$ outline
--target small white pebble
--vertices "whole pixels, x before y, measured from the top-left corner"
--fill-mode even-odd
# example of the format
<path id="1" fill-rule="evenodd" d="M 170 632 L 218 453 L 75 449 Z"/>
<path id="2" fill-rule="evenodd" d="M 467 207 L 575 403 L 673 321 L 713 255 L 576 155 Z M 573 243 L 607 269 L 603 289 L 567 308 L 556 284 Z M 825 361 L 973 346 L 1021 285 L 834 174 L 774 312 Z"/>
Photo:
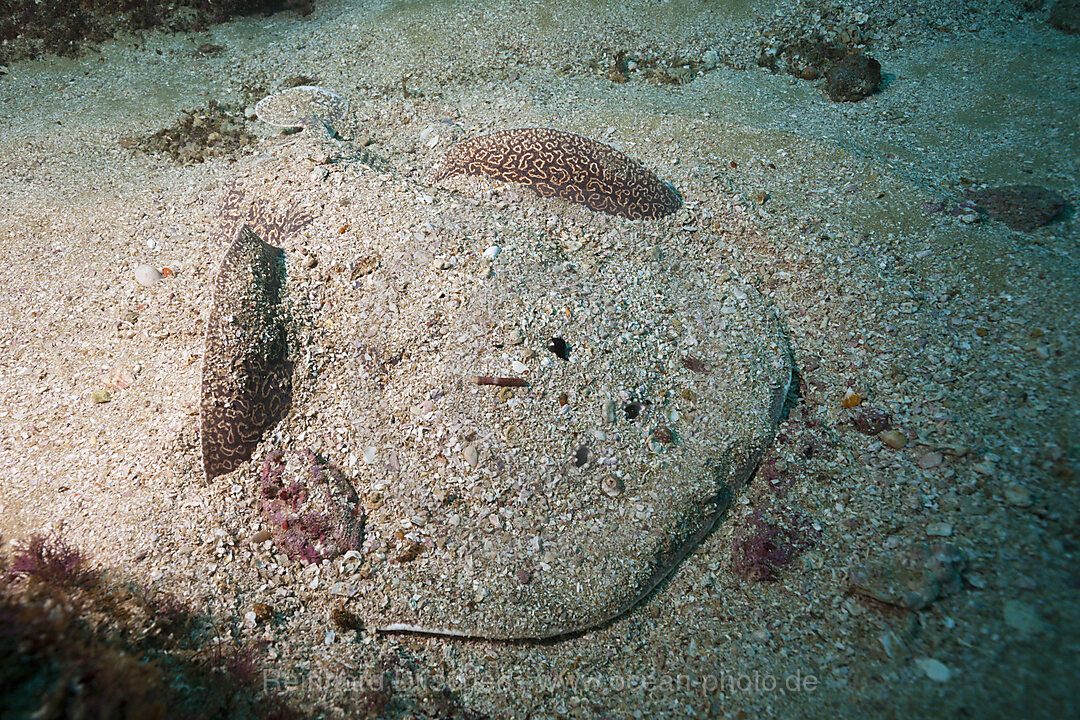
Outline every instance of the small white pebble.
<path id="1" fill-rule="evenodd" d="M 498 256 L 502 249 L 498 246 L 493 245 L 489 247 L 483 251 L 483 257 L 489 261 L 494 260 Z"/>
<path id="2" fill-rule="evenodd" d="M 616 418 L 616 405 L 613 399 L 606 399 L 602 406 L 602 415 L 605 421 L 609 423 L 615 422 Z"/>
<path id="3" fill-rule="evenodd" d="M 931 536 L 942 537 L 948 537 L 952 535 L 953 529 L 951 524 L 947 522 L 935 522 L 933 523 L 929 523 L 926 527 L 927 534 Z"/>
<path id="4" fill-rule="evenodd" d="M 160 271 L 151 265 L 141 264 L 135 268 L 134 275 L 136 281 L 143 287 L 150 287 L 158 283 L 163 277 Z"/>
<path id="5" fill-rule="evenodd" d="M 478 463 L 478 451 L 474 444 L 468 444 L 463 450 L 463 457 L 470 466 L 475 468 Z"/>
<path id="6" fill-rule="evenodd" d="M 1026 487 L 1014 484 L 1006 487 L 1004 491 L 1004 499 L 1011 505 L 1018 507 L 1030 507 L 1033 503 L 1033 498 L 1031 492 Z"/>
<path id="7" fill-rule="evenodd" d="M 952 675 L 952 671 L 945 665 L 936 659 L 930 658 L 920 658 L 915 660 L 916 665 L 924 672 L 929 679 L 939 683 L 944 683 L 949 681 Z"/>

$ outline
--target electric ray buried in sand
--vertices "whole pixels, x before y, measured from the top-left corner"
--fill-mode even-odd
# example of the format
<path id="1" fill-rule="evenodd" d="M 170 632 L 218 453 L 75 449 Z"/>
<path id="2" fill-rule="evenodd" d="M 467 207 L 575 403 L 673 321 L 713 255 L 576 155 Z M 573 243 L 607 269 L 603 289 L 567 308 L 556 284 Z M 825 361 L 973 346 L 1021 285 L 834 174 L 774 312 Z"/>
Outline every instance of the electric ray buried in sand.
<path id="1" fill-rule="evenodd" d="M 207 388 L 228 388 L 233 417 L 254 427 L 248 400 L 266 395 L 243 379 L 253 357 L 279 368 L 290 357 L 298 363 L 291 377 L 292 408 L 237 469 L 254 486 L 261 467 L 284 502 L 334 480 L 341 489 L 320 491 L 324 502 L 357 494 L 360 506 L 316 516 L 301 507 L 287 529 L 320 533 L 312 539 L 282 533 L 280 507 L 266 520 L 302 562 L 331 560 L 353 542 L 356 512 L 363 507 L 363 575 L 347 576 L 333 587 L 372 628 L 496 639 L 541 639 L 579 632 L 619 616 L 656 588 L 719 522 L 773 440 L 792 376 L 785 334 L 763 298 L 723 270 L 722 252 L 708 241 L 670 247 L 685 265 L 678 273 L 640 264 L 654 240 L 646 229 L 611 218 L 621 228 L 610 235 L 604 262 L 569 269 L 558 248 L 540 238 L 527 219 L 474 208 L 464 210 L 480 235 L 498 233 L 504 240 L 495 272 L 452 289 L 431 264 L 376 263 L 354 282 L 322 285 L 315 306 L 301 290 L 307 281 L 285 276 L 279 303 L 268 302 L 278 284 L 265 272 L 266 263 L 304 274 L 240 229 L 217 281 L 206 355 Z M 413 257 L 408 237 L 376 232 L 365 238 L 365 251 L 386 257 Z M 376 216 L 394 212 L 378 191 L 380 179 L 356 176 Z M 512 318 L 527 351 L 512 363 L 500 318 Z M 221 437 L 213 420 L 228 417 L 204 396 L 204 437 Z M 417 225 L 448 222 L 445 212 L 416 201 Z M 334 442 L 317 445 L 318 460 L 281 463 L 276 458 L 310 457 L 311 439 L 331 436 Z M 242 332 L 231 318 L 252 312 L 260 332 Z M 297 333 L 291 325 L 297 317 L 315 318 L 318 333 Z M 522 376 L 500 385 L 477 385 L 474 376 Z M 318 344 L 279 354 L 275 339 Z M 394 309 L 377 304 L 380 289 L 395 288 Z M 424 192 L 401 180 L 404 193 Z M 234 368 L 222 379 L 211 368 Z"/>
<path id="2" fill-rule="evenodd" d="M 265 97 L 256 104 L 255 111 L 258 118 L 264 122 L 276 126 L 286 128 L 309 127 L 315 123 L 320 122 L 331 127 L 343 118 L 347 110 L 347 104 L 341 96 L 329 90 L 317 86 L 301 85 Z"/>
<path id="3" fill-rule="evenodd" d="M 247 225 L 242 225 L 221 263 L 214 290 L 214 302 L 207 326 L 201 409 L 201 429 L 204 471 L 208 479 L 233 470 L 249 458 L 264 430 L 279 420 L 288 409 L 291 395 L 292 364 L 286 357 L 282 294 L 284 282 L 284 252 L 262 241 Z"/>

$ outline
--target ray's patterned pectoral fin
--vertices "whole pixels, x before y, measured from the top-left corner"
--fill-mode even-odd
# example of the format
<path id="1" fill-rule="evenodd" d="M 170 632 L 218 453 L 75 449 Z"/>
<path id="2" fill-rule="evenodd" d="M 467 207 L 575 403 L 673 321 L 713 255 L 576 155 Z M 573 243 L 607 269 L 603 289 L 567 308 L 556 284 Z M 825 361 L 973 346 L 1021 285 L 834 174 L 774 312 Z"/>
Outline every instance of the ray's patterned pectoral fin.
<path id="1" fill-rule="evenodd" d="M 301 232 L 313 219 L 311 214 L 301 211 L 294 202 L 283 208 L 275 208 L 261 200 L 245 201 L 245 191 L 237 182 L 231 181 L 226 187 L 221 207 L 218 213 L 218 226 L 211 238 L 211 248 L 224 250 L 233 242 L 240 227 L 246 223 L 257 236 L 270 245 L 280 246 L 287 239 Z"/>
<path id="2" fill-rule="evenodd" d="M 200 411 L 204 471 L 208 480 L 231 471 L 250 458 L 264 431 L 283 417 L 291 403 L 292 363 L 287 359 L 286 316 L 283 296 L 285 275 L 284 251 L 261 240 L 246 224 L 237 233 L 223 259 L 214 285 L 213 302 L 207 326 Z"/>
<path id="3" fill-rule="evenodd" d="M 467 140 L 448 151 L 433 179 L 437 182 L 454 174 L 483 175 L 500 180 L 530 186 L 545 198 L 554 195 L 585 205 L 591 209 L 633 219 L 657 218 L 676 211 L 683 201 L 674 188 L 636 161 L 607 145 L 576 134 L 544 128 L 526 128 L 499 131 Z"/>

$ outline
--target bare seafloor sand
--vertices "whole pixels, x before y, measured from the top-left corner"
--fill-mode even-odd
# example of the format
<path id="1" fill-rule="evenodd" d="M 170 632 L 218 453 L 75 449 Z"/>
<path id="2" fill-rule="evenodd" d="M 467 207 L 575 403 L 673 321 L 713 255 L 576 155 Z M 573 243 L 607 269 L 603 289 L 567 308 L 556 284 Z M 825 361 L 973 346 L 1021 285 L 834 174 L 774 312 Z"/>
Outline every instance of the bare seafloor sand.
<path id="1" fill-rule="evenodd" d="M 817 23 L 788 3 L 318 2 L 312 16 L 253 17 L 213 27 L 203 34 L 123 37 L 70 59 L 52 57 L 11 65 L 0 81 L 0 527 L 7 548 L 32 533 L 58 530 L 115 577 L 173 592 L 265 644 L 265 676 L 282 681 L 296 706 L 344 717 L 369 680 L 392 668 L 398 717 L 423 711 L 424 691 L 412 678 L 453 689 L 467 709 L 495 717 L 1074 717 L 1080 643 L 1077 462 L 1078 226 L 1074 212 L 1030 233 L 952 213 L 970 183 L 1043 185 L 1078 203 L 1080 42 L 1011 2 L 925 4 L 910 15 L 895 5 L 837 6 L 830 24 L 866 24 L 881 35 L 869 48 L 886 75 L 881 91 L 860 103 L 833 104 L 814 83 L 758 68 L 753 60 L 771 30 Z M 429 565 L 446 548 L 423 530 L 428 511 L 401 506 L 402 534 L 368 541 L 361 560 L 304 569 L 259 543 L 258 463 L 205 485 L 199 472 L 198 401 L 205 318 L 220 253 L 218 211 L 230 182 L 273 207 L 296 205 L 316 220 L 285 247 L 311 306 L 339 314 L 318 329 L 359 368 L 384 315 L 404 334 L 415 307 L 434 308 L 450 318 L 506 262 L 530 255 L 610 277 L 612 256 L 624 263 L 627 285 L 657 273 L 689 287 L 702 260 L 774 309 L 792 346 L 801 388 L 768 466 L 742 493 L 726 519 L 645 602 L 599 629 L 548 643 L 506 643 L 375 632 L 384 610 L 416 603 L 391 581 L 394 558 L 415 543 Z M 551 126 L 600 139 L 635 156 L 682 191 L 686 208 L 660 222 L 629 223 L 497 184 L 454 180 L 434 189 L 425 177 L 453 140 L 490 129 Z M 381 162 L 328 162 L 327 147 L 250 120 L 259 142 L 225 157 L 187 166 L 129 147 L 211 100 L 248 105 L 299 74 L 339 92 L 351 103 L 340 140 Z M 276 442 L 315 447 L 358 478 L 388 440 L 363 422 L 386 408 L 354 408 L 341 396 L 301 393 Z M 821 531 L 819 541 L 769 583 L 741 577 L 732 547 L 756 513 L 803 519 Z M 853 592 L 851 571 L 875 565 L 918 575 L 923 542 L 967 558 L 927 586 L 941 595 L 918 611 Z M 719 62 L 686 84 L 612 83 L 605 71 L 618 51 L 698 60 L 714 49 Z M 491 300 L 501 312 L 468 343 L 544 326 L 544 313 L 504 297 Z M 433 431 L 447 450 L 442 466 L 461 469 L 466 444 L 485 462 L 484 437 L 454 437 L 452 427 Z M 852 426 L 873 411 L 887 413 L 908 444 L 897 450 Z M 427 412 L 422 379 L 403 379 L 402 427 L 413 432 Z M 540 334 L 502 356 L 542 375 Z M 530 572 L 547 565 L 588 586 L 590 567 L 561 563 L 538 547 Z M 329 614 L 343 603 L 366 621 L 362 631 L 336 630 Z M 133 279 L 138 263 L 170 268 L 174 275 L 147 289 Z M 373 518 L 394 493 L 392 478 L 364 493 Z M 584 338 L 595 306 L 582 301 L 574 327 Z M 275 609 L 271 622 L 244 621 L 256 602 Z M 458 613 L 485 602 L 480 592 L 449 602 Z M 646 328 L 665 319 L 647 303 L 637 307 Z M 855 409 L 841 405 L 848 388 L 867 399 Z M 517 527 L 509 516 L 496 524 L 503 538 Z M 503 260 L 481 257 L 491 245 L 503 246 Z M 96 404 L 91 395 L 109 386 L 112 400 Z M 688 408 L 682 418 L 707 417 L 708 408 Z M 579 411 L 600 424 L 598 405 Z M 614 330 L 597 317 L 598 338 Z"/>

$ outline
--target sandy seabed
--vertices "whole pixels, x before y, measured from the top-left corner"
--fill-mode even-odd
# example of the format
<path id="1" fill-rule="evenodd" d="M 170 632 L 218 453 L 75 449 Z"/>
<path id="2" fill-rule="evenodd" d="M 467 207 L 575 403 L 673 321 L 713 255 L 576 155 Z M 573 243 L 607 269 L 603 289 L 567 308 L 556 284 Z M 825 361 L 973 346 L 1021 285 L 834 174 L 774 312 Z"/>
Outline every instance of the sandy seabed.
<path id="1" fill-rule="evenodd" d="M 832 103 L 815 83 L 768 71 L 753 61 L 773 31 L 815 26 L 815 5 L 680 3 L 354 3 L 319 1 L 313 14 L 246 18 L 194 35 L 150 34 L 111 41 L 72 59 L 50 57 L 13 64 L 0 79 L 0 527 L 7 553 L 33 533 L 59 531 L 112 577 L 172 593 L 261 647 L 264 679 L 314 715 L 347 718 L 374 678 L 394 677 L 387 716 L 434 715 L 429 687 L 452 689 L 460 712 L 499 717 L 1066 717 L 1076 715 L 1080 616 L 1077 611 L 1077 281 L 1080 42 L 1008 2 L 967 3 L 958 18 L 941 2 L 908 13 L 895 4 L 837 8 L 824 25 L 863 25 L 886 79 L 878 92 L 859 103 Z M 258 497 L 260 461 L 208 484 L 200 476 L 198 408 L 204 325 L 220 255 L 221 203 L 235 185 L 251 200 L 312 214 L 312 224 L 283 243 L 306 307 L 319 309 L 304 370 L 393 374 L 393 344 L 424 318 L 451 317 L 448 342 L 544 373 L 544 333 L 560 326 L 497 285 L 501 271 L 532 260 L 589 277 L 694 287 L 700 264 L 753 296 L 784 329 L 798 373 L 798 396 L 764 465 L 720 524 L 649 598 L 600 628 L 555 641 L 510 643 L 376 632 L 390 608 L 415 607 L 416 567 L 434 567 L 441 553 L 482 564 L 483 539 L 448 550 L 426 527 L 446 496 L 413 506 L 397 497 L 391 475 L 361 488 L 368 513 L 400 512 L 402 533 L 370 537 L 359 559 L 330 561 L 316 570 L 288 560 L 267 541 Z M 633 156 L 680 189 L 685 207 L 664 220 L 630 223 L 492 182 L 427 183 L 430 171 L 451 143 L 486 130 L 552 126 L 602 140 Z M 251 143 L 193 165 L 140 150 L 144 139 L 213 101 L 246 107 L 300 75 L 340 93 L 351 106 L 334 141 L 353 155 L 244 117 Z M 274 442 L 313 447 L 358 479 L 388 441 L 372 423 L 395 409 L 358 407 L 336 386 L 302 386 Z M 1024 233 L 962 207 L 966 187 L 1023 183 L 1052 187 L 1072 206 L 1052 224 Z M 810 525 L 815 542 L 766 583 L 746 576 L 733 549 L 759 516 Z M 451 424 L 430 431 L 446 452 L 433 471 L 455 474 L 495 456 L 509 425 L 527 430 L 536 417 L 500 394 L 498 435 L 473 438 Z M 696 76 L 681 84 L 651 83 L 639 72 L 613 83 L 607 69 L 619 53 L 692 60 Z M 431 411 L 424 379 L 402 379 L 401 426 L 413 433 Z M 524 581 L 544 567 L 588 588 L 591 566 L 562 562 L 537 542 Z M 621 333 L 607 309 L 581 300 L 573 329 L 586 346 L 592 312 L 598 339 Z M 912 582 L 927 600 L 868 598 L 875 570 Z M 451 613 L 511 614 L 479 588 L 445 603 Z M 679 316 L 665 300 L 633 307 L 646 331 Z M 575 468 L 572 446 L 558 471 L 599 497 L 599 478 Z M 599 404 L 574 408 L 586 385 L 562 402 L 604 432 Z M 151 288 L 138 285 L 133 271 L 143 262 L 171 272 Z M 341 629 L 331 617 L 342 606 L 358 614 L 363 629 Z M 528 532 L 531 526 L 496 516 L 499 538 Z M 487 291 L 475 325 L 453 314 Z M 664 512 L 643 501 L 630 508 L 636 522 Z M 885 416 L 899 442 L 863 428 Z M 707 416 L 708 408 L 680 407 L 682 422 Z M 249 619 L 255 605 L 273 609 L 270 618 Z M 862 404 L 844 407 L 849 389 Z"/>

